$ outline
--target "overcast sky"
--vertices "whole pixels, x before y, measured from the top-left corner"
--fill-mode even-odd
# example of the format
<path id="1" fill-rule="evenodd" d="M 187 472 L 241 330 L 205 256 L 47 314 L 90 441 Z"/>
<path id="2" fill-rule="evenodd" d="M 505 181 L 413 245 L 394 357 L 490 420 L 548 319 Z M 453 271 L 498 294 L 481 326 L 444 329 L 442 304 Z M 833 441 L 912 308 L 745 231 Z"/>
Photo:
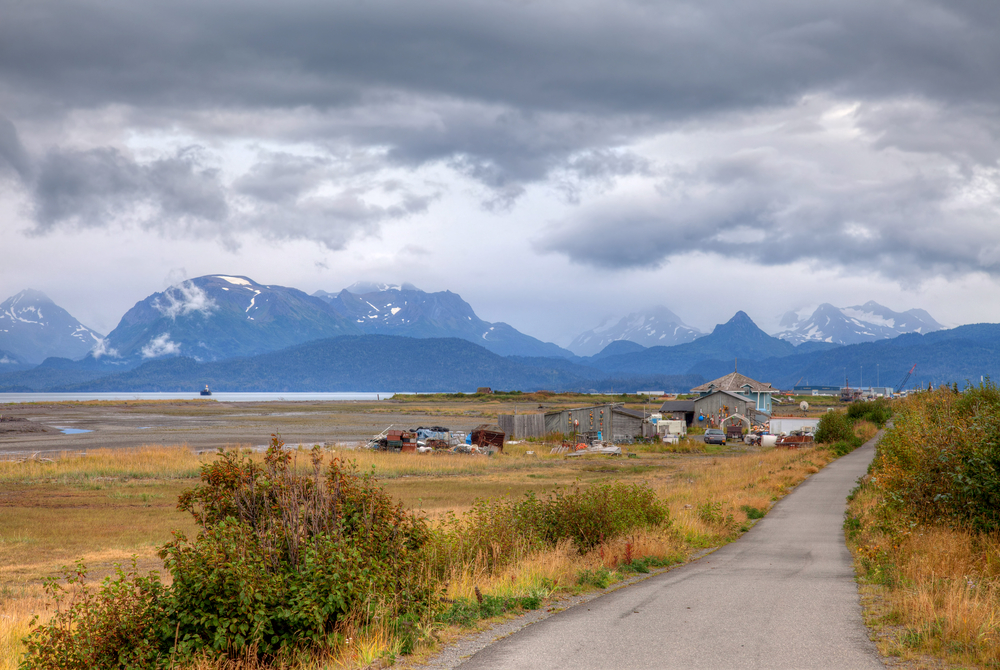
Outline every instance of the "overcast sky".
<path id="1" fill-rule="evenodd" d="M 898 311 L 920 306 L 945 325 L 1000 320 L 1000 9 L 996 1 L 787 0 L 662 2 L 640 1 L 321 0 L 301 1 L 0 0 L 0 301 L 28 286 L 43 291 L 89 326 L 106 334 L 135 302 L 185 277 L 220 273 L 245 275 L 263 283 L 336 291 L 359 280 L 412 283 L 426 291 L 457 291 L 485 318 L 564 345 L 605 318 L 661 303 L 703 331 L 744 309 L 764 330 L 775 332 L 782 313 L 828 302 L 842 307 L 874 300 Z"/>

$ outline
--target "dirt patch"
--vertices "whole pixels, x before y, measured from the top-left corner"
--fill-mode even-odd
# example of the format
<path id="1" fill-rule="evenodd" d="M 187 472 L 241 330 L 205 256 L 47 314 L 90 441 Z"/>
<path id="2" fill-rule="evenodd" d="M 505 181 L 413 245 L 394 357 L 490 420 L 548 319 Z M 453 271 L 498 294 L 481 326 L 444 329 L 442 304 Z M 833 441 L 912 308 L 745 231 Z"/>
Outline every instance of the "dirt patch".
<path id="1" fill-rule="evenodd" d="M 0 436 L 5 436 L 19 434 L 58 433 L 59 430 L 36 422 L 24 417 L 0 415 Z"/>

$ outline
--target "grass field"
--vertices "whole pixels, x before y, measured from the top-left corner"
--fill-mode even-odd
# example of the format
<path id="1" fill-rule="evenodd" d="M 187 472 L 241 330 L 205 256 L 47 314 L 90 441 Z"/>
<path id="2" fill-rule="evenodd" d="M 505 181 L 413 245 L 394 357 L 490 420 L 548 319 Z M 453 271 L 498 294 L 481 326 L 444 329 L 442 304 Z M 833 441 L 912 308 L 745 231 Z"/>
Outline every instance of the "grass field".
<path id="1" fill-rule="evenodd" d="M 520 496 L 530 491 L 541 493 L 560 487 L 622 481 L 648 483 L 668 505 L 674 522 L 671 531 L 638 535 L 581 556 L 566 546 L 534 556 L 503 573 L 488 576 L 472 565 L 453 574 L 446 591 L 450 598 L 472 597 L 476 587 L 490 594 L 554 592 L 580 589 L 580 572 L 590 570 L 613 579 L 622 556 L 675 556 L 680 560 L 698 550 L 727 542 L 748 528 L 751 517 L 757 517 L 798 483 L 832 459 L 824 449 L 673 453 L 645 450 L 630 458 L 589 457 L 569 458 L 549 454 L 546 446 L 535 443 L 509 444 L 504 454 L 491 457 L 445 454 L 425 455 L 350 451 L 333 446 L 324 457 L 353 459 L 361 472 L 374 471 L 384 487 L 410 508 L 424 512 L 433 520 L 448 512 L 463 513 L 479 497 Z M 156 551 L 177 529 L 191 534 L 195 527 L 188 515 L 175 509 L 178 493 L 195 484 L 200 468 L 215 455 L 200 455 L 183 446 L 88 451 L 86 456 L 74 455 L 48 460 L 0 461 L 0 670 L 14 669 L 31 616 L 47 617 L 41 581 L 58 573 L 60 567 L 81 559 L 98 579 L 134 555 L 146 570 L 159 567 Z M 369 639 L 329 661 L 334 665 L 361 666 L 378 650 L 378 639 Z M 309 461 L 304 452 L 299 460 L 304 467 Z"/>

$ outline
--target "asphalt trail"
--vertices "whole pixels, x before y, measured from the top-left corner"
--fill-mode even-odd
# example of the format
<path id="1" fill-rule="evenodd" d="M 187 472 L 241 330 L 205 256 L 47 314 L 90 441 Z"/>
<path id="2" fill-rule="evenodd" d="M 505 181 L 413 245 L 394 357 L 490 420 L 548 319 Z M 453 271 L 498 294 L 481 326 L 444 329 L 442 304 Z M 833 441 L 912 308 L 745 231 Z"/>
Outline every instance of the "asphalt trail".
<path id="1" fill-rule="evenodd" d="M 740 539 L 694 563 L 613 592 L 529 626 L 478 652 L 459 667 L 465 670 L 543 669 L 672 668 L 686 669 L 777 668 L 837 668 L 864 670 L 884 667 L 864 625 L 850 555 L 844 541 L 842 525 L 847 496 L 874 456 L 874 439 L 851 454 L 837 460 L 798 486 Z"/>

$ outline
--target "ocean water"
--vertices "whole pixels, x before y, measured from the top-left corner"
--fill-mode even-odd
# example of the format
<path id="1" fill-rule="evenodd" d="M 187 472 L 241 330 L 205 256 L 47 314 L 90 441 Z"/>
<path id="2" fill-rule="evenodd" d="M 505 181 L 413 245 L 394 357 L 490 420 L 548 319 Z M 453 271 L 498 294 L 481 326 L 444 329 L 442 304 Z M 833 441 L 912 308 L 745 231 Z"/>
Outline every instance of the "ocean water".
<path id="1" fill-rule="evenodd" d="M 215 392 L 210 396 L 202 396 L 197 392 L 152 392 L 138 393 L 120 392 L 118 393 L 0 393 L 0 403 L 15 403 L 79 401 L 182 400 L 200 400 L 224 402 L 308 401 L 338 401 L 361 400 L 369 401 L 383 400 L 391 397 L 396 393 L 390 392 L 373 393 L 365 392 L 341 392 L 321 393 L 299 392 Z"/>

